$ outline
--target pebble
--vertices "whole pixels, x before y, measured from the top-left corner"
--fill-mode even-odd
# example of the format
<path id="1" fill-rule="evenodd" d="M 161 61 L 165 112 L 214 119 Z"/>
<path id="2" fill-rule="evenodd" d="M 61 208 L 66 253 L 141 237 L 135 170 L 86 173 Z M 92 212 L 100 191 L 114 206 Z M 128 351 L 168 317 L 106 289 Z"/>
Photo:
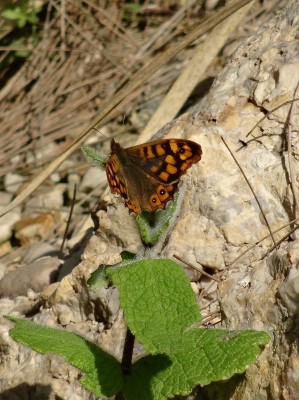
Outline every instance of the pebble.
<path id="1" fill-rule="evenodd" d="M 42 257 L 49 256 L 55 257 L 58 253 L 58 250 L 53 246 L 48 243 L 44 242 L 42 243 L 38 242 L 40 243 L 36 243 L 31 246 L 26 254 L 23 259 L 23 263 L 26 264 L 30 263 Z"/>
<path id="2" fill-rule="evenodd" d="M 16 194 L 23 183 L 24 181 L 24 177 L 20 175 L 15 173 L 10 172 L 6 174 L 4 178 L 4 184 L 5 190 L 9 193 Z"/>
<path id="3" fill-rule="evenodd" d="M 57 274 L 60 267 L 60 262 L 58 258 L 52 257 L 43 257 L 34 262 L 20 267 L 6 274 L 0 281 L 0 297 L 5 297 L 14 298 L 18 296 L 26 296 L 30 288 L 36 293 L 41 292 L 41 291 L 56 280 Z"/>
<path id="4" fill-rule="evenodd" d="M 52 232 L 53 228 L 55 224 L 55 220 L 51 213 L 46 213 L 38 216 L 30 216 L 22 218 L 22 220 L 18 221 L 15 225 L 15 237 L 20 241 L 21 245 L 31 245 L 42 239 L 48 238 Z"/>
<path id="5" fill-rule="evenodd" d="M 11 238 L 13 230 L 15 223 L 16 223 L 21 219 L 20 210 L 19 208 L 15 208 L 14 210 L 0 217 L 0 242 L 3 242 Z"/>
<path id="6" fill-rule="evenodd" d="M 57 210 L 61 209 L 64 203 L 64 199 L 63 195 L 65 188 L 65 184 L 57 184 L 52 189 L 47 188 L 41 192 L 34 194 L 36 195 L 27 201 L 26 205 L 26 209 L 29 210 L 30 208 L 30 214 L 32 211 L 32 209 L 43 207 L 44 208 L 53 209 L 57 209 Z"/>
<path id="7" fill-rule="evenodd" d="M 107 181 L 106 175 L 105 171 L 101 170 L 100 167 L 90 167 L 85 173 L 82 179 L 80 186 L 80 191 L 84 192 L 89 191 L 93 189 L 101 184 L 105 184 Z"/>
<path id="8" fill-rule="evenodd" d="M 14 210 L 7 214 L 1 217 L 0 218 L 0 243 L 2 243 L 11 238 L 14 224 L 18 221 L 19 221 L 21 217 L 19 208 L 15 208 Z M 0 209 L 6 206 L 11 202 L 13 195 L 14 194 L 3 191 L 0 191 Z"/>

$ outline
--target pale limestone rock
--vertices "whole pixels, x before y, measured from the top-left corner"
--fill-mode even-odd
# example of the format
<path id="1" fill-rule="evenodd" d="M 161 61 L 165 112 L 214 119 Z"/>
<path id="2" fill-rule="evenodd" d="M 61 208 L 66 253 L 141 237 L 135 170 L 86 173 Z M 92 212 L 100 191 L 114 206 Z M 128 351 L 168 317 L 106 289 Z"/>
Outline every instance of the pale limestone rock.
<path id="1" fill-rule="evenodd" d="M 215 8 L 219 2 L 219 0 L 206 0 L 205 2 L 205 6 L 207 10 L 211 10 Z"/>
<path id="2" fill-rule="evenodd" d="M 71 273 L 74 268 L 81 262 L 82 249 L 81 248 L 77 251 L 72 253 L 62 264 L 58 274 L 57 281 L 61 281 L 64 277 Z"/>
<path id="3" fill-rule="evenodd" d="M 57 258 L 51 257 L 44 257 L 30 264 L 25 265 L 7 273 L 0 281 L 0 297 L 7 297 L 12 298 L 23 295 L 24 297 L 27 293 L 28 289 L 32 289 L 35 292 L 40 292 L 51 283 L 55 280 L 60 266 L 60 262 Z"/>
<path id="4" fill-rule="evenodd" d="M 78 225 L 79 225 L 70 239 L 66 241 L 66 246 L 68 249 L 72 249 L 78 246 L 82 247 L 82 242 L 85 246 L 86 238 L 90 238 L 94 230 L 94 224 L 92 220 L 90 215 L 87 216 L 83 216 L 79 221 Z"/>
<path id="5" fill-rule="evenodd" d="M 85 173 L 81 181 L 80 186 L 80 190 L 84 192 L 95 188 L 99 186 L 99 184 L 106 185 L 107 181 L 106 174 L 104 170 L 103 170 L 98 167 L 90 167 Z"/>
<path id="6" fill-rule="evenodd" d="M 15 208 L 14 210 L 1 217 L 0 218 L 0 242 L 3 242 L 11 238 L 14 226 L 16 222 L 20 221 L 21 217 L 21 215 L 20 208 Z"/>
<path id="7" fill-rule="evenodd" d="M 100 235 L 105 238 L 104 241 L 109 243 L 110 251 L 115 246 L 121 246 L 122 250 L 126 250 L 135 253 L 137 253 L 142 246 L 138 229 L 134 216 L 130 215 L 128 211 L 122 203 L 122 199 L 116 198 L 118 206 L 117 208 L 108 207 L 107 213 L 103 211 L 99 211 L 98 215 L 99 219 L 99 226 L 98 231 Z"/>
<path id="8" fill-rule="evenodd" d="M 78 189 L 80 182 L 80 175 L 76 172 L 70 172 L 68 175 L 67 193 L 68 199 L 73 200 L 74 196 L 74 189 L 76 184 L 76 199 L 80 198 L 81 193 L 81 189 L 78 190 Z M 79 197 L 78 195 L 79 193 Z"/>
<path id="9" fill-rule="evenodd" d="M 0 263 L 0 282 L 1 280 L 4 275 L 5 275 L 6 269 L 6 265 L 3 265 L 5 264 Z"/>
<path id="10" fill-rule="evenodd" d="M 60 210 L 63 206 L 64 200 L 63 195 L 65 188 L 65 184 L 56 184 L 50 192 L 48 188 L 44 189 L 46 190 L 41 189 L 26 203 L 26 207 L 27 213 L 31 213 L 37 208 L 44 208 L 55 209 Z"/>
<path id="11" fill-rule="evenodd" d="M 0 207 L 3 207 L 9 204 L 11 201 L 13 197 L 13 195 L 14 194 L 3 191 L 0 191 Z"/>
<path id="12" fill-rule="evenodd" d="M 40 243 L 36 243 L 30 247 L 23 259 L 24 264 L 27 264 L 32 262 L 40 258 L 47 256 L 57 256 L 58 252 L 58 250 L 53 246 L 48 243 L 44 242 Z"/>
<path id="13" fill-rule="evenodd" d="M 289 317 L 298 316 L 298 308 L 299 286 L 299 273 L 298 266 L 296 267 L 294 266 L 290 271 L 286 281 L 283 283 L 279 289 L 279 293 L 283 303 L 287 309 Z"/>
<path id="14" fill-rule="evenodd" d="M 23 183 L 25 178 L 21 175 L 16 173 L 10 172 L 6 174 L 4 178 L 4 182 L 5 190 L 9 193 L 16 194 Z"/>
<path id="15" fill-rule="evenodd" d="M 36 215 L 31 215 L 27 217 L 24 217 L 14 224 L 15 235 L 22 245 L 34 244 L 42 239 L 47 239 L 53 235 L 53 229 L 59 227 L 64 227 L 64 221 L 62 220 L 62 216 L 59 212 L 53 213 L 47 213 Z"/>

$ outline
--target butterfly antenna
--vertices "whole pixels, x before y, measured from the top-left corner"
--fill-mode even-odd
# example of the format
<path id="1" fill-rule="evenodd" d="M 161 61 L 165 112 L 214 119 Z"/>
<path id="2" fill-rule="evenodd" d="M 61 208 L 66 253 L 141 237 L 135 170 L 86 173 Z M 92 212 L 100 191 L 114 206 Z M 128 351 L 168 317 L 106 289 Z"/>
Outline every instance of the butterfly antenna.
<path id="1" fill-rule="evenodd" d="M 109 139 L 105 134 L 98 129 L 94 127 L 91 129 L 93 129 L 101 134 L 105 139 Z"/>

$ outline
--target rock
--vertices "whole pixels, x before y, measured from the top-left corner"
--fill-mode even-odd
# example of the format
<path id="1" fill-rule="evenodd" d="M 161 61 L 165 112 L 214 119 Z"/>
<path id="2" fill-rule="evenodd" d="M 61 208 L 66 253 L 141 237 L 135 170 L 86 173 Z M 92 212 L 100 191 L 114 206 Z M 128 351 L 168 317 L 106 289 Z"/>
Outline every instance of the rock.
<path id="1" fill-rule="evenodd" d="M 7 268 L 6 265 L 5 265 L 1 263 L 0 264 L 0 282 L 2 278 L 5 274 Z"/>
<path id="2" fill-rule="evenodd" d="M 49 238 L 53 232 L 53 228 L 56 223 L 55 219 L 51 213 L 47 213 L 36 216 L 31 216 L 25 217 L 18 221 L 15 225 L 15 237 L 20 241 L 21 245 L 33 244 L 38 241 L 42 239 Z"/>
<path id="3" fill-rule="evenodd" d="M 4 178 L 4 184 L 5 190 L 9 193 L 16 194 L 23 183 L 24 181 L 24 177 L 21 175 L 14 173 L 10 172 L 6 174 Z"/>
<path id="4" fill-rule="evenodd" d="M 57 183 L 61 181 L 61 178 L 59 173 L 57 172 L 53 172 L 50 176 L 50 178 L 53 183 Z"/>
<path id="5" fill-rule="evenodd" d="M 20 207 L 15 207 L 14 210 L 7 214 L 1 217 L 0 218 L 0 243 L 2 243 L 11 238 L 14 224 L 18 221 L 20 220 L 21 216 Z M 12 200 L 13 194 L 8 192 L 0 191 L 0 209 L 3 207 L 7 206 L 11 201 Z"/>
<path id="6" fill-rule="evenodd" d="M 0 218 L 0 242 L 3 242 L 11 238 L 14 226 L 21 218 L 21 214 L 18 206 L 17 208 L 1 217 Z"/>
<path id="7" fill-rule="evenodd" d="M 219 0 L 206 0 L 205 2 L 205 6 L 208 11 L 209 9 L 209 11 L 214 9 L 217 5 L 219 2 Z"/>
<path id="8" fill-rule="evenodd" d="M 30 198 L 26 204 L 26 212 L 31 214 L 33 209 L 34 210 L 37 208 L 47 208 L 59 210 L 63 207 L 64 202 L 64 198 L 65 184 L 56 184 L 52 189 L 46 188 L 41 189 L 35 193 L 34 197 Z"/>
<path id="9" fill-rule="evenodd" d="M 48 141 L 47 145 L 37 148 L 34 152 L 28 151 L 26 154 L 26 162 L 27 162 L 29 166 L 31 163 L 35 164 L 37 160 L 41 160 L 42 161 L 49 158 L 49 157 L 53 157 L 53 155 L 58 153 L 59 151 L 59 145 L 54 141 Z"/>
<path id="10" fill-rule="evenodd" d="M 1 208 L 7 205 L 11 202 L 13 195 L 14 194 L 10 193 L 4 191 L 0 191 L 0 208 Z"/>
<path id="11" fill-rule="evenodd" d="M 298 308 L 299 286 L 299 272 L 297 268 L 291 268 L 291 269 L 286 282 L 283 283 L 279 289 L 279 294 L 282 300 L 285 307 L 287 308 L 289 316 L 298 316 Z"/>
<path id="12" fill-rule="evenodd" d="M 80 191 L 86 192 L 91 190 L 101 185 L 103 185 L 103 186 L 107 184 L 107 179 L 105 171 L 98 167 L 90 167 L 85 173 L 81 182 L 80 187 Z"/>
<path id="13" fill-rule="evenodd" d="M 80 263 L 81 259 L 82 250 L 78 250 L 80 251 L 75 252 L 62 263 L 57 279 L 59 281 L 60 281 L 66 276 L 71 273 L 74 268 Z"/>
<path id="14" fill-rule="evenodd" d="M 18 296 L 26 296 L 29 289 L 31 289 L 35 292 L 40 292 L 49 285 L 56 280 L 60 266 L 60 262 L 57 258 L 49 257 L 44 257 L 34 262 L 20 267 L 15 270 L 8 273 L 0 280 L 0 297 L 5 297 L 14 298 Z"/>
<path id="15" fill-rule="evenodd" d="M 86 239 L 91 237 L 94 231 L 94 225 L 90 215 L 87 216 L 82 216 L 84 217 L 79 220 L 79 229 L 76 230 L 73 235 L 67 242 L 66 246 L 68 249 L 72 249 L 76 246 L 80 245 L 81 248 L 83 246 L 81 245 L 86 245 Z"/>
<path id="16" fill-rule="evenodd" d="M 36 243 L 31 246 L 25 255 L 23 259 L 23 263 L 26 264 L 30 263 L 40 258 L 48 256 L 55 257 L 58 255 L 58 250 L 53 246 L 46 242 L 41 242 L 43 243 Z"/>
<path id="17" fill-rule="evenodd" d="M 80 175 L 76 172 L 70 172 L 68 175 L 68 176 L 67 195 L 69 200 L 73 201 L 74 195 L 74 190 L 76 184 L 76 199 L 80 199 L 81 197 L 80 188 L 78 191 L 80 180 Z"/>

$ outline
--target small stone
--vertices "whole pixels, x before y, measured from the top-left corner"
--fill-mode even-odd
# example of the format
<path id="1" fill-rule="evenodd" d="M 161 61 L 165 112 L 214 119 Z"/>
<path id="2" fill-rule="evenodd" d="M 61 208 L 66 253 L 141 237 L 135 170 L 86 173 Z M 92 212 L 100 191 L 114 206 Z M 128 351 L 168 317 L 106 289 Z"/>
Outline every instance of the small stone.
<path id="1" fill-rule="evenodd" d="M 58 317 L 58 319 L 61 325 L 63 326 L 67 326 L 73 319 L 73 315 L 72 311 L 66 306 L 62 305 L 60 307 L 57 307 L 57 309 L 59 308 Z"/>
<path id="2" fill-rule="evenodd" d="M 8 205 L 11 201 L 13 196 L 12 193 L 4 192 L 6 191 L 0 191 L 0 207 L 3 207 Z"/>
<path id="3" fill-rule="evenodd" d="M 0 264 L 0 281 L 5 274 L 7 268 L 6 265 L 5 265 L 1 263 Z"/>
<path id="4" fill-rule="evenodd" d="M 86 172 L 84 175 L 80 185 L 80 191 L 85 191 L 83 192 L 89 191 L 93 189 L 101 184 L 105 184 L 107 182 L 106 173 L 98 167 L 90 167 Z"/>
<path id="5" fill-rule="evenodd" d="M 216 7 L 219 2 L 219 0 L 206 0 L 205 5 L 206 10 L 210 11 L 216 8 Z"/>
<path id="6" fill-rule="evenodd" d="M 32 244 L 45 238 L 49 237 L 53 227 L 55 223 L 55 221 L 51 213 L 45 213 L 47 214 L 42 214 L 38 216 L 29 216 L 24 218 L 16 223 L 14 227 L 15 229 L 15 235 L 17 239 L 21 242 L 21 245 L 27 245 Z"/>
<path id="7" fill-rule="evenodd" d="M 31 246 L 28 251 L 24 257 L 23 262 L 26 264 L 30 263 L 42 257 L 50 256 L 54 257 L 58 255 L 58 250 L 53 246 L 48 243 L 44 242 L 42 243 L 36 243 Z"/>
<path id="8" fill-rule="evenodd" d="M 30 213 L 37 207 L 49 208 L 58 210 L 62 208 L 64 201 L 63 195 L 65 188 L 65 184 L 59 184 L 49 190 L 49 188 L 38 193 L 28 201 L 26 205 L 26 209 L 29 210 L 30 208 Z"/>
<path id="9" fill-rule="evenodd" d="M 10 172 L 6 174 L 4 180 L 4 186 L 6 191 L 13 194 L 17 193 L 17 192 L 24 181 L 24 177 L 20 175 L 15 173 Z"/>
<path id="10" fill-rule="evenodd" d="M 34 163 L 38 160 L 43 160 L 49 157 L 53 157 L 57 153 L 58 149 L 58 145 L 53 141 L 52 142 L 48 142 L 46 146 L 43 146 L 36 150 L 34 153 L 29 151 L 26 154 L 26 160 L 28 164 Z"/>
<path id="11" fill-rule="evenodd" d="M 74 196 L 74 188 L 76 184 L 77 190 L 80 182 L 80 178 L 79 174 L 75 172 L 71 172 L 68 176 L 68 180 L 67 191 L 68 199 L 72 200 Z M 78 189 L 77 191 L 77 199 L 78 197 Z M 79 193 L 80 195 L 80 192 Z"/>
<path id="12" fill-rule="evenodd" d="M 299 284 L 299 271 L 295 268 L 291 268 L 286 282 L 283 283 L 279 289 L 279 293 L 282 300 L 288 311 L 289 316 L 299 315 L 298 314 L 298 306 Z"/>
<path id="13" fill-rule="evenodd" d="M 57 183 L 60 182 L 61 178 L 59 173 L 57 171 L 55 172 L 50 175 L 50 179 L 51 179 L 53 183 Z"/>
<path id="14" fill-rule="evenodd" d="M 0 244 L 0 258 L 4 256 L 13 252 L 13 247 L 10 241 L 8 239 Z"/>
<path id="15" fill-rule="evenodd" d="M 0 242 L 3 242 L 11 238 L 14 225 L 16 223 L 21 219 L 20 210 L 16 207 L 14 210 L 0 217 Z"/>
<path id="16" fill-rule="evenodd" d="M 58 258 L 50 257 L 44 257 L 34 262 L 20 267 L 6 274 L 0 281 L 0 297 L 5 297 L 14 298 L 18 296 L 26 296 L 30 288 L 36 293 L 40 292 L 49 285 L 56 280 L 57 273 L 60 267 L 60 262 Z"/>
<path id="17" fill-rule="evenodd" d="M 67 275 L 71 273 L 74 268 L 81 262 L 81 258 L 82 250 L 75 252 L 63 263 L 59 272 L 57 280 L 60 281 Z"/>

